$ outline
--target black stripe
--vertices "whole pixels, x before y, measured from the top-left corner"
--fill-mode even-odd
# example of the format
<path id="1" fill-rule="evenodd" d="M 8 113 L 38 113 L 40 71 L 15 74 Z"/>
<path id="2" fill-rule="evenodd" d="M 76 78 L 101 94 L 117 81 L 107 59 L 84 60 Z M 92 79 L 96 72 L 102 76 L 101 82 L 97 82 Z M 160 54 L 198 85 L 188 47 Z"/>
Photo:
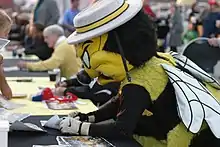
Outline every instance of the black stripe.
<path id="1" fill-rule="evenodd" d="M 190 103 L 188 103 L 190 109 L 190 113 L 191 113 L 191 120 L 190 120 L 190 123 L 189 126 L 187 126 L 187 129 L 189 131 L 189 129 L 192 123 L 193 113 L 192 113 L 192 109 Z M 176 83 L 176 85 L 179 87 L 182 92 L 187 100 L 189 102 L 189 99 L 187 97 L 183 89 L 182 89 L 182 87 L 179 85 L 179 83 Z M 173 81 L 176 81 L 171 77 L 168 75 L 169 78 L 172 79 Z M 166 68 L 165 71 L 167 71 Z M 178 108 L 179 110 L 181 109 Z M 180 116 L 181 117 L 181 116 Z M 181 119 L 182 119 L 182 118 Z"/>
<path id="2" fill-rule="evenodd" d="M 168 72 L 174 75 L 180 79 L 188 88 L 196 97 L 200 103 L 203 110 L 203 115 L 204 113 L 203 117 L 203 121 L 205 117 L 205 111 L 204 107 L 201 103 L 199 98 L 196 94 L 190 87 L 190 86 L 185 83 L 186 82 L 182 80 L 179 76 L 174 73 L 170 71 L 166 70 Z M 192 118 L 193 114 L 191 117 L 191 118 L 189 126 L 187 127 L 188 129 L 189 130 L 192 124 L 192 120 L 193 116 Z M 184 92 L 184 94 L 189 104 L 190 105 L 189 101 L 185 94 Z M 169 79 L 170 77 L 174 82 L 175 80 L 171 77 L 169 75 Z M 190 110 L 191 114 L 192 114 L 192 109 L 190 106 Z M 174 83 L 178 84 L 179 88 L 180 86 L 178 82 L 177 82 Z M 182 88 L 181 91 L 183 91 Z"/>
<path id="3" fill-rule="evenodd" d="M 122 14 L 124 13 L 122 13 L 110 21 L 103 24 L 99 26 L 94 28 L 87 31 L 81 32 L 77 32 L 77 34 L 80 34 L 88 32 L 96 29 L 105 25 L 109 23 L 120 16 Z M 124 12 L 129 8 L 129 4 L 128 6 L 124 11 Z"/>
<path id="4" fill-rule="evenodd" d="M 171 83 L 182 82 L 191 86 L 194 87 L 194 88 L 204 92 L 204 93 L 209 94 L 211 94 L 204 89 L 201 89 L 197 87 L 196 86 L 189 83 L 185 81 L 179 80 L 174 80 L 176 81 Z"/>
<path id="5" fill-rule="evenodd" d="M 206 82 L 209 83 L 216 83 L 219 87 L 220 85 L 213 77 L 208 74 L 205 74 L 201 72 L 195 68 L 188 64 L 187 65 L 198 72 L 207 77 L 211 79 L 212 80 L 214 81 L 210 82 Z M 183 63 L 185 63 L 183 61 L 177 58 L 174 58 L 177 60 Z M 214 87 L 214 88 L 219 89 L 219 88 Z"/>
<path id="6" fill-rule="evenodd" d="M 219 115 L 220 115 L 220 113 L 216 111 L 216 110 L 204 103 L 196 100 L 192 100 L 188 101 L 191 103 L 192 102 L 197 102 L 209 108 Z"/>
<path id="7" fill-rule="evenodd" d="M 76 29 L 89 26 L 102 20 L 111 15 L 117 11 L 121 8 L 122 8 L 125 3 L 125 0 L 124 3 L 117 9 L 111 13 L 105 16 L 104 16 L 98 20 L 89 24 L 83 26 L 77 27 L 75 27 Z M 128 3 L 128 5 L 129 5 L 129 4 Z"/>

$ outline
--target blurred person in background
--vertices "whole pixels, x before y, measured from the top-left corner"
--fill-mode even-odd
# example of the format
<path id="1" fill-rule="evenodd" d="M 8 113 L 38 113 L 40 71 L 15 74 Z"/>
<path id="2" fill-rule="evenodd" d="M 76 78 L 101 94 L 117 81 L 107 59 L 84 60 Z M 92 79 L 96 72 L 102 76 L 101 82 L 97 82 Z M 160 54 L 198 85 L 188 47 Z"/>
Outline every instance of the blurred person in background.
<path id="1" fill-rule="evenodd" d="M 66 11 L 64 15 L 63 26 L 65 29 L 66 30 L 69 32 L 67 36 L 75 30 L 73 22 L 74 17 L 80 12 L 78 8 L 79 8 L 79 4 L 80 0 L 70 0 L 71 2 L 71 8 L 67 10 Z"/>
<path id="2" fill-rule="evenodd" d="M 36 24 L 38 23 L 34 24 L 33 25 L 33 44 L 32 44 L 29 46 L 25 46 L 25 51 L 23 52 L 27 55 L 35 55 L 41 60 L 46 60 L 50 58 L 53 52 L 53 49 L 48 47 L 47 43 L 44 40 L 43 34 L 44 26 L 40 24 Z"/>
<path id="3" fill-rule="evenodd" d="M 36 23 L 41 24 L 46 27 L 50 25 L 57 24 L 60 16 L 59 13 L 60 15 L 59 11 L 56 1 L 52 0 L 38 0 L 37 4 L 34 10 L 33 18 L 33 22 Z"/>
<path id="4" fill-rule="evenodd" d="M 152 19 L 156 19 L 156 15 L 155 14 L 152 10 L 149 4 L 149 0 L 143 0 L 144 6 L 143 5 L 143 9 L 146 15 L 147 13 Z"/>
<path id="5" fill-rule="evenodd" d="M 218 27 L 216 25 L 217 21 L 220 20 L 220 8 L 218 2 L 215 0 L 209 0 L 208 2 L 210 6 L 209 12 L 208 13 L 204 19 L 203 22 L 203 37 L 208 37 L 208 38 L 212 37 L 216 37 L 220 33 Z"/>
<path id="6" fill-rule="evenodd" d="M 172 17 L 171 15 L 171 20 L 170 37 L 169 44 L 171 51 L 177 52 L 177 47 L 181 46 L 182 44 L 182 34 L 184 30 L 183 25 L 183 21 L 181 13 L 181 7 L 179 5 L 175 4 L 174 3 L 171 9 Z"/>
<path id="7" fill-rule="evenodd" d="M 25 46 L 29 46 L 29 45 L 33 44 L 33 40 L 31 36 L 33 36 L 34 29 L 34 25 L 32 24 L 40 24 L 46 27 L 50 25 L 57 24 L 60 16 L 60 12 L 57 6 L 57 4 L 55 0 L 38 0 L 38 1 L 32 15 L 32 17 L 28 26 L 27 27 L 28 33 L 25 39 Z"/>
<path id="8" fill-rule="evenodd" d="M 58 25 L 51 25 L 44 29 L 43 34 L 45 42 L 47 43 L 49 47 L 54 49 L 52 56 L 48 59 L 44 61 L 34 62 L 36 63 L 31 62 L 27 62 L 21 61 L 17 64 L 18 67 L 30 70 L 31 71 L 45 71 L 52 70 L 58 68 L 59 68 L 61 72 L 61 76 L 66 78 L 69 79 L 69 78 L 77 73 L 81 67 L 81 62 L 79 61 L 81 60 L 76 57 L 76 51 L 74 46 L 67 43 L 67 40 L 65 36 L 64 37 L 64 32 L 63 28 Z"/>
<path id="9" fill-rule="evenodd" d="M 12 22 L 11 18 L 4 12 L 6 11 L 0 10 L 0 38 L 5 39 L 7 39 L 9 33 L 11 28 Z M 8 84 L 4 75 L 3 66 L 2 67 L 3 62 L 3 58 L 0 54 L 0 90 L 2 94 L 5 98 L 12 98 L 12 93 L 11 89 Z"/>
<path id="10" fill-rule="evenodd" d="M 190 42 L 192 40 L 198 38 L 196 37 L 200 37 L 199 36 L 196 25 L 192 24 L 194 23 L 189 23 L 188 25 L 188 29 L 187 30 L 184 34 L 183 36 L 183 40 L 184 44 L 186 44 Z"/>
<path id="11" fill-rule="evenodd" d="M 192 5 L 191 10 L 191 11 L 189 15 L 188 20 L 190 26 L 189 27 L 192 25 L 193 30 L 198 32 L 199 36 L 202 36 L 202 31 L 203 33 L 202 28 L 202 23 L 200 15 L 201 17 L 201 13 L 197 5 L 199 4 L 196 2 Z"/>

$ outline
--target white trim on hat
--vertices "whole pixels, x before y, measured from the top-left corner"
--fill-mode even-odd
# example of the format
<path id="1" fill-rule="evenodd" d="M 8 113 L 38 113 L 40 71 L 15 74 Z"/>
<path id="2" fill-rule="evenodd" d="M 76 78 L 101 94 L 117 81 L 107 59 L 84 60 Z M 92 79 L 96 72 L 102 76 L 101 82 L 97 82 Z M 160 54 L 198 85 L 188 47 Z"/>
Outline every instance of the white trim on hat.
<path id="1" fill-rule="evenodd" d="M 99 0 L 93 4 L 83 11 L 78 14 L 75 18 L 74 21 L 76 29 L 76 31 L 68 37 L 68 43 L 73 44 L 75 44 L 80 43 L 92 38 L 99 36 L 116 28 L 122 25 L 132 19 L 142 8 L 143 4 L 142 0 Z M 97 21 L 101 21 L 103 22 L 99 22 L 100 26 L 94 26 L 88 27 L 91 29 L 86 29 L 79 31 L 79 29 L 86 26 L 86 27 L 91 24 L 97 23 Z M 114 13 L 114 17 L 109 16 Z M 108 17 L 108 19 L 104 21 L 102 20 L 106 18 Z"/>

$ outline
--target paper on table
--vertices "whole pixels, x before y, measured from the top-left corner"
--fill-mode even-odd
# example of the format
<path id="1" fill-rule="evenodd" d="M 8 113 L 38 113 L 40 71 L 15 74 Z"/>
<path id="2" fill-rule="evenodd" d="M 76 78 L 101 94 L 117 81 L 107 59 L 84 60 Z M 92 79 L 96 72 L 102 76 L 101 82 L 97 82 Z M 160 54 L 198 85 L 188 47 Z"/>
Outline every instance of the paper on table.
<path id="1" fill-rule="evenodd" d="M 0 120 L 8 120 L 10 124 L 11 122 L 11 124 L 14 123 L 16 121 L 21 121 L 30 116 L 30 114 L 22 113 L 14 113 L 10 112 L 3 108 L 0 108 Z"/>
<path id="2" fill-rule="evenodd" d="M 60 123 L 62 119 L 61 118 L 60 119 L 58 115 L 55 115 L 48 120 L 49 121 L 44 121 L 42 120 L 40 121 L 42 126 L 45 127 L 46 127 L 59 130 L 59 123 Z"/>
<path id="3" fill-rule="evenodd" d="M 16 66 L 12 66 L 10 67 L 5 67 L 3 68 L 4 72 L 6 72 L 19 71 L 20 69 L 20 68 Z"/>
<path id="4" fill-rule="evenodd" d="M 10 128 L 12 131 L 23 131 L 38 132 L 47 132 L 47 131 L 42 129 L 36 125 L 35 124 L 27 123 L 23 123 L 19 121 L 17 121 L 11 125 Z"/>
<path id="5" fill-rule="evenodd" d="M 19 108 L 25 106 L 24 104 L 19 104 L 11 102 L 10 101 L 5 99 L 4 97 L 0 95 L 0 107 L 2 107 L 6 109 L 11 110 Z"/>
<path id="6" fill-rule="evenodd" d="M 9 45 L 7 44 L 11 41 L 6 39 L 0 38 L 0 49 L 2 49 L 7 45 Z"/>
<path id="7" fill-rule="evenodd" d="M 33 147 L 72 147 L 69 145 L 33 145 Z"/>

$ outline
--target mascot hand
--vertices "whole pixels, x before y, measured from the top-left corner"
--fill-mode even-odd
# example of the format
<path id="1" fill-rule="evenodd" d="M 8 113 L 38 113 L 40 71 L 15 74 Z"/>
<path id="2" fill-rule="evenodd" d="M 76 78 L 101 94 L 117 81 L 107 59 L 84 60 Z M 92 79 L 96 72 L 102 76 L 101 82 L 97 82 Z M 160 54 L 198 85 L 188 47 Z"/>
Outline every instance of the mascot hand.
<path id="1" fill-rule="evenodd" d="M 89 135 L 89 129 L 91 124 L 89 123 L 82 122 L 73 118 L 69 117 L 65 117 L 67 118 L 63 118 L 63 119 L 60 123 L 60 129 L 62 133 L 67 134 L 85 135 Z"/>
<path id="2" fill-rule="evenodd" d="M 95 116 L 93 115 L 90 116 L 86 114 L 78 112 L 73 112 L 68 115 L 68 116 L 80 121 L 89 122 L 93 122 L 91 123 L 95 122 Z"/>

